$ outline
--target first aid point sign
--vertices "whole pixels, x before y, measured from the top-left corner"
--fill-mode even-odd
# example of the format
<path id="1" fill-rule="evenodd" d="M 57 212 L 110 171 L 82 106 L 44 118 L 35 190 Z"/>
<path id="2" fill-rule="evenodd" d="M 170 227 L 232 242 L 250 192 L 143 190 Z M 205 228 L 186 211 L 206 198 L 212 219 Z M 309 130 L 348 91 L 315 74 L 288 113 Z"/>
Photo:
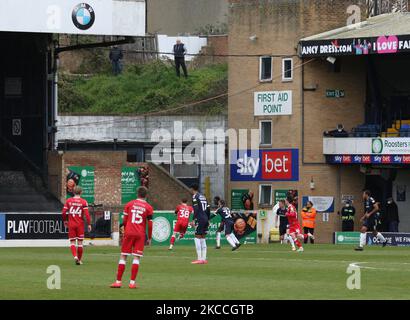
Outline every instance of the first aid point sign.
<path id="1" fill-rule="evenodd" d="M 287 115 L 292 115 L 292 91 L 270 91 L 266 92 L 254 92 L 254 116 L 264 116 Z"/>

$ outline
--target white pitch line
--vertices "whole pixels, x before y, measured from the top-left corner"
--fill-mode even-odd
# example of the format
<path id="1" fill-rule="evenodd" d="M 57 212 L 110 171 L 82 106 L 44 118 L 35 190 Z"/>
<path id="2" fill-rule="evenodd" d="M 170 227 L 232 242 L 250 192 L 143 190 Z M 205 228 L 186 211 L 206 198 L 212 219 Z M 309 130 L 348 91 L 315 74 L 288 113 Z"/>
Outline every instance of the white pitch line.
<path id="1" fill-rule="evenodd" d="M 345 260 L 323 260 L 307 259 L 299 260 L 301 259 L 285 258 L 276 258 L 274 257 L 270 258 L 266 258 L 260 257 L 258 258 L 254 258 L 249 260 L 266 261 L 272 261 L 295 262 L 301 262 L 324 263 L 344 263 L 356 266 L 363 269 L 375 270 L 396 271 L 403 271 L 410 272 L 410 270 L 402 269 L 373 267 L 363 266 L 357 264 L 376 263 L 378 262 L 353 262 Z M 194 259 L 194 256 L 168 256 L 164 255 L 160 256 L 156 255 L 146 255 L 146 258 L 162 259 L 166 258 L 189 259 Z M 235 257 L 230 257 L 224 256 L 222 257 L 212 257 L 212 259 L 222 260 L 224 259 L 235 260 L 239 260 L 243 261 L 243 258 Z M 120 254 L 87 254 L 91 256 L 93 255 L 98 256 L 109 256 L 118 257 Z M 410 263 L 404 263 L 392 262 L 390 264 L 401 265 L 406 265 L 410 264 Z M 388 266 L 389 263 L 382 262 L 381 264 L 387 264 Z"/>

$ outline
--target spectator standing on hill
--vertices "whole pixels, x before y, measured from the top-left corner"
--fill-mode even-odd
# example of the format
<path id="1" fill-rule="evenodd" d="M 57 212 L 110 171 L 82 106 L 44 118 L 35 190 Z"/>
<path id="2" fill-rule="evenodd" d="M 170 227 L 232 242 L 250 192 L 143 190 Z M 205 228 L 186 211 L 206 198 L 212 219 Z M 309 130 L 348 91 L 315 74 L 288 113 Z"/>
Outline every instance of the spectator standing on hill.
<path id="1" fill-rule="evenodd" d="M 123 59 L 123 53 L 121 49 L 117 46 L 114 46 L 110 51 L 109 58 L 112 64 L 112 66 L 113 74 L 116 76 L 120 74 L 121 74 L 122 70 L 121 60 Z"/>
<path id="2" fill-rule="evenodd" d="M 182 67 L 185 78 L 189 77 L 188 76 L 185 60 L 185 56 L 187 52 L 185 45 L 182 43 L 180 39 L 177 39 L 173 49 L 175 63 L 176 73 L 179 78 L 180 76 L 180 68 Z"/>

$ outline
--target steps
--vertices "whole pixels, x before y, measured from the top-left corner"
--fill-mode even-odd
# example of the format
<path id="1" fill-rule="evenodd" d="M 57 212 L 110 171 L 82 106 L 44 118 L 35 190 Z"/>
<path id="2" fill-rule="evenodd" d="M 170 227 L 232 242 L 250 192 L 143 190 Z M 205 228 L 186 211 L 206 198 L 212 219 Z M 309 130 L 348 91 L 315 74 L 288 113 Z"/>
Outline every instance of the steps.
<path id="1" fill-rule="evenodd" d="M 0 172 L 0 212 L 4 213 L 11 212 L 60 212 L 63 206 L 56 200 L 47 194 L 44 190 L 40 190 L 32 187 L 22 171 L 12 170 L 4 170 Z"/>

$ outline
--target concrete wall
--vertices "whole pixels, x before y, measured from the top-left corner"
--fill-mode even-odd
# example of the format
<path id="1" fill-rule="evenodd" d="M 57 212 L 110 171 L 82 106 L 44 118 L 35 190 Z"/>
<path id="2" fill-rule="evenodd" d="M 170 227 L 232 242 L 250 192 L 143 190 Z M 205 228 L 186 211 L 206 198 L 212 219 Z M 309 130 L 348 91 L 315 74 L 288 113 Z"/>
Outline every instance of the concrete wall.
<path id="1" fill-rule="evenodd" d="M 343 123 L 349 129 L 363 121 L 366 86 L 364 60 L 359 58 L 343 58 L 341 73 L 329 72 L 329 63 L 320 59 L 310 61 L 298 59 L 296 50 L 299 39 L 346 25 L 348 15 L 346 11 L 349 5 L 364 3 L 360 1 L 322 1 L 318 0 L 296 1 L 253 1 L 239 0 L 231 2 L 229 21 L 229 54 L 248 53 L 258 55 L 279 55 L 293 58 L 294 66 L 293 82 L 282 82 L 282 57 L 274 57 L 273 62 L 273 82 L 259 83 L 259 57 L 229 57 L 229 87 L 228 128 L 239 128 L 258 129 L 260 120 L 272 120 L 272 149 L 289 148 L 299 148 L 300 179 L 296 182 L 271 182 L 272 190 L 281 189 L 298 189 L 300 199 L 304 196 L 335 196 L 336 212 L 330 214 L 329 222 L 323 222 L 323 216 L 319 214 L 317 220 L 317 242 L 328 243 L 332 241 L 332 232 L 340 229 L 340 218 L 336 213 L 341 204 L 341 194 L 354 194 L 359 200 L 361 190 L 364 186 L 364 175 L 360 174 L 359 167 L 342 167 L 326 165 L 323 153 L 323 131 L 334 128 L 339 123 Z M 272 91 L 275 90 L 291 90 L 293 94 L 293 112 L 292 116 L 254 117 L 253 102 L 254 91 Z M 255 192 L 256 203 L 259 198 L 258 189 L 261 182 L 229 182 L 228 190 L 235 188 L 248 188 Z M 344 89 L 347 96 L 343 99 L 330 99 L 325 97 L 326 89 Z M 313 177 L 315 189 L 310 191 L 310 182 Z M 248 38 L 254 34 L 258 38 L 253 42 Z M 316 88 L 313 92 L 302 88 Z"/>
<path id="2" fill-rule="evenodd" d="M 207 25 L 217 25 L 227 22 L 228 4 L 228 0 L 147 0 L 147 32 L 153 34 L 166 34 L 171 36 L 194 33 L 199 29 Z"/>
<path id="3" fill-rule="evenodd" d="M 58 130 L 56 137 L 56 141 L 69 140 L 84 141 L 89 140 L 93 140 L 97 141 L 114 139 L 143 142 L 151 142 L 151 137 L 153 132 L 158 129 L 165 129 L 174 134 L 174 123 L 177 121 L 182 122 L 182 131 L 193 128 L 200 130 L 205 135 L 207 129 L 226 129 L 226 116 L 222 115 L 210 116 L 186 116 L 182 115 L 174 116 L 153 116 L 145 117 L 131 116 L 127 117 L 113 116 L 69 116 L 59 115 L 57 125 Z"/>
<path id="4" fill-rule="evenodd" d="M 192 55 L 199 54 L 199 53 L 203 47 L 207 45 L 207 38 L 205 37 L 194 36 L 174 37 L 160 34 L 157 36 L 158 42 L 158 52 L 167 53 L 173 53 L 173 48 L 176 43 L 177 39 L 180 39 L 182 43 L 184 43 L 188 54 L 185 58 L 186 61 L 191 61 L 196 57 Z M 159 57 L 164 60 L 169 59 L 174 60 L 174 54 L 160 54 Z"/>

